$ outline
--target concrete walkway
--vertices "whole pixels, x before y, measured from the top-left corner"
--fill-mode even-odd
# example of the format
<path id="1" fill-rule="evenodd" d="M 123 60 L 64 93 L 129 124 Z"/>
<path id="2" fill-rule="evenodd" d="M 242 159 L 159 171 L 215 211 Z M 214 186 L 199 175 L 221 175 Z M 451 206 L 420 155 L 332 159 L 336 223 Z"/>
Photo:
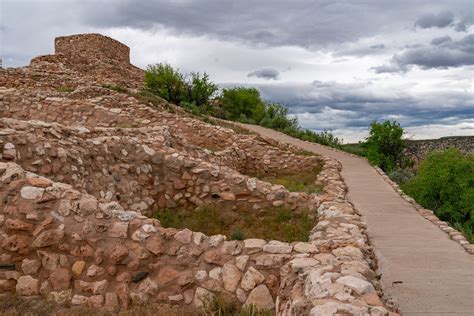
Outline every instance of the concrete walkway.
<path id="1" fill-rule="evenodd" d="M 348 198 L 362 214 L 362 218 L 368 227 L 368 233 L 379 262 L 379 271 L 382 275 L 381 281 L 385 293 L 397 299 L 403 315 L 474 315 L 474 255 L 470 255 L 457 243 L 449 239 L 448 235 L 417 213 L 415 209 L 395 192 L 369 164 L 366 160 L 316 144 L 308 143 L 275 131 L 258 126 L 241 124 L 242 126 L 267 137 L 295 145 L 303 149 L 331 157 L 341 162 L 343 166 L 342 175 L 348 187 Z"/>

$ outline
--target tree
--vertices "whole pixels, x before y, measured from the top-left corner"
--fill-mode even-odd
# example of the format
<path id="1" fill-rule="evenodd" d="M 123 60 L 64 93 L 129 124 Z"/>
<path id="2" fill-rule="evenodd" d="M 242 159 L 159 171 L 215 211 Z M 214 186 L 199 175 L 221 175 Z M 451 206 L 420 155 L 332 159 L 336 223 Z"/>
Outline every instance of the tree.
<path id="1" fill-rule="evenodd" d="M 161 63 L 154 65 L 149 65 L 145 74 L 145 87 L 151 92 L 159 96 L 172 103 L 178 104 L 182 101 L 186 101 L 186 94 L 187 90 L 184 76 L 167 63 Z"/>
<path id="2" fill-rule="evenodd" d="M 195 73 L 194 72 L 190 74 L 191 80 L 187 84 L 189 93 L 188 96 L 189 101 L 193 102 L 197 107 L 202 106 L 207 104 L 210 98 L 218 89 L 217 85 L 210 81 L 208 76 L 205 72 L 202 76 L 199 72 Z"/>
<path id="3" fill-rule="evenodd" d="M 403 129 L 398 122 L 387 120 L 381 123 L 375 121 L 371 123 L 369 135 L 366 140 L 362 145 L 364 148 L 369 162 L 382 168 L 384 171 L 389 172 L 393 170 L 397 167 L 403 168 L 405 163 L 403 152 L 407 142 L 402 138 L 404 133 Z"/>
<path id="4" fill-rule="evenodd" d="M 236 87 L 223 90 L 221 99 L 223 108 L 227 113 L 228 119 L 233 120 L 251 120 L 253 121 L 257 113 L 260 114 L 263 104 L 258 90 L 254 88 Z"/>

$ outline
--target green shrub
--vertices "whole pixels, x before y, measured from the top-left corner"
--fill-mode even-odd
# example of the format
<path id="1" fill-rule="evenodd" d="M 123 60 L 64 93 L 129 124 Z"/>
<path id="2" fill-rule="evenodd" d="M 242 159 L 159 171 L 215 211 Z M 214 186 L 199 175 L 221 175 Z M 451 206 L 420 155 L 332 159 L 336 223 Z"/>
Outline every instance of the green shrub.
<path id="1" fill-rule="evenodd" d="M 145 85 L 146 89 L 172 103 L 178 104 L 182 101 L 187 101 L 187 88 L 184 77 L 178 70 L 176 70 L 170 65 L 166 63 L 160 63 L 155 65 L 149 65 L 145 74 Z"/>
<path id="2" fill-rule="evenodd" d="M 168 101 L 178 105 L 185 104 L 189 105 L 188 108 L 192 105 L 199 107 L 207 105 L 211 97 L 218 89 L 217 85 L 210 81 L 209 77 L 206 73 L 202 74 L 193 72 L 186 76 L 180 73 L 178 69 L 174 69 L 171 65 L 164 63 L 160 63 L 155 65 L 149 65 L 145 74 L 145 86 L 148 91 L 163 98 Z"/>
<path id="3" fill-rule="evenodd" d="M 460 227 L 466 232 L 472 236 L 474 232 L 474 155 L 462 155 L 458 149 L 449 149 L 444 151 L 436 151 L 429 154 L 420 164 L 417 175 L 402 187 L 405 192 L 411 196 L 420 204 L 426 208 L 434 210 L 435 214 L 442 219 Z"/>
<path id="4" fill-rule="evenodd" d="M 397 183 L 397 184 L 402 185 L 408 182 L 409 181 L 414 177 L 415 173 L 414 173 L 413 169 L 409 168 L 399 168 L 394 170 L 388 174 L 389 178 Z"/>
<path id="5" fill-rule="evenodd" d="M 217 85 L 209 80 L 209 76 L 205 73 L 202 75 L 199 73 L 191 73 L 190 76 L 191 77 L 190 82 L 187 83 L 188 91 L 188 101 L 192 102 L 198 107 L 206 105 L 211 97 L 213 96 L 218 89 Z"/>
<path id="6" fill-rule="evenodd" d="M 228 119 L 236 121 L 254 121 L 254 119 L 261 119 L 264 104 L 257 89 L 253 88 L 237 87 L 233 87 L 235 88 L 223 89 L 221 99 L 223 109 L 226 111 Z"/>
<path id="7" fill-rule="evenodd" d="M 387 120 L 381 123 L 375 121 L 371 123 L 369 135 L 366 140 L 362 145 L 366 152 L 366 156 L 371 164 L 378 166 L 388 173 L 398 167 L 404 168 L 406 164 L 404 160 L 403 151 L 406 145 L 405 141 L 402 137 L 404 132 L 403 129 L 398 122 Z"/>
<path id="8" fill-rule="evenodd" d="M 56 88 L 56 91 L 59 92 L 63 93 L 67 93 L 75 91 L 75 88 L 73 87 L 64 86 L 60 86 Z"/>

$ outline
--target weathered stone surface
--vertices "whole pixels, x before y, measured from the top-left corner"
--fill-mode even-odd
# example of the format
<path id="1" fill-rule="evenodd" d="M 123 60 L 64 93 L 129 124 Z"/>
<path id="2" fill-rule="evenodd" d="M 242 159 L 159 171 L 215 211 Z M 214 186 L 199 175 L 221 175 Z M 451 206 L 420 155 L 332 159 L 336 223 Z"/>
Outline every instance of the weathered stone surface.
<path id="1" fill-rule="evenodd" d="M 22 188 L 20 192 L 22 198 L 30 200 L 35 200 L 39 199 L 43 196 L 44 190 L 43 188 L 34 187 L 30 186 L 26 186 Z"/>
<path id="2" fill-rule="evenodd" d="M 213 293 L 203 288 L 199 287 L 195 290 L 194 298 L 193 302 L 196 307 L 201 307 L 206 306 L 212 301 L 215 296 Z"/>
<path id="3" fill-rule="evenodd" d="M 53 245 L 59 244 L 62 240 L 64 236 L 64 231 L 63 227 L 60 227 L 60 228 L 48 230 L 43 231 L 32 243 L 31 246 L 35 248 L 41 248 Z"/>
<path id="4" fill-rule="evenodd" d="M 71 278 L 71 274 L 68 269 L 61 268 L 57 269 L 50 274 L 49 279 L 51 283 L 53 290 L 58 291 L 56 290 L 61 290 L 68 289 L 70 285 Z"/>
<path id="5" fill-rule="evenodd" d="M 285 260 L 289 259 L 290 257 L 289 255 L 275 254 L 263 254 L 255 258 L 255 264 L 258 266 L 268 268 L 275 268 L 281 266 Z"/>
<path id="6" fill-rule="evenodd" d="M 28 274 L 32 275 L 37 273 L 41 266 L 41 262 L 38 260 L 32 260 L 25 258 L 27 259 L 23 259 L 21 266 L 22 270 L 24 274 Z"/>
<path id="7" fill-rule="evenodd" d="M 79 261 L 74 262 L 71 269 L 74 276 L 76 276 L 76 277 L 81 275 L 84 268 L 86 264 L 86 262 L 81 260 L 77 260 Z"/>
<path id="8" fill-rule="evenodd" d="M 271 253 L 286 254 L 287 254 L 291 253 L 293 248 L 290 244 L 278 241 L 272 240 L 267 244 L 263 246 L 263 251 Z"/>
<path id="9" fill-rule="evenodd" d="M 312 308 L 310 312 L 310 316 L 329 316 L 336 315 L 339 313 L 344 313 L 350 315 L 370 315 L 368 312 L 368 308 L 355 306 L 348 304 L 336 302 L 329 302 L 324 304 L 318 305 L 316 307 Z"/>
<path id="10" fill-rule="evenodd" d="M 39 280 L 32 277 L 28 275 L 24 276 L 21 276 L 17 281 L 16 288 L 16 292 L 18 295 L 25 296 L 37 295 L 39 292 Z"/>
<path id="11" fill-rule="evenodd" d="M 351 276 L 347 275 L 349 276 L 344 276 L 336 280 L 337 283 L 342 284 L 347 287 L 352 289 L 353 290 L 359 295 L 376 292 L 372 284 L 364 280 Z"/>
<path id="12" fill-rule="evenodd" d="M 245 302 L 244 306 L 253 305 L 259 309 L 267 309 L 272 310 L 275 306 L 273 299 L 270 293 L 270 292 L 266 286 L 262 284 L 258 286 L 250 292 L 249 296 Z"/>
<path id="13" fill-rule="evenodd" d="M 265 279 L 264 275 L 254 268 L 250 267 L 244 275 L 242 279 L 241 286 L 243 290 L 248 291 L 252 290 L 258 284 L 264 281 Z"/>
<path id="14" fill-rule="evenodd" d="M 191 241 L 192 235 L 192 231 L 188 229 L 184 229 L 176 233 L 174 237 L 178 242 L 185 244 L 189 244 Z"/>
<path id="15" fill-rule="evenodd" d="M 222 278 L 224 286 L 224 289 L 228 291 L 233 292 L 235 291 L 237 287 L 241 277 L 241 273 L 240 271 L 235 265 L 227 263 L 223 266 L 222 271 Z"/>
<path id="16" fill-rule="evenodd" d="M 235 258 L 235 263 L 239 270 L 244 271 L 246 267 L 250 257 L 247 255 L 242 255 Z"/>
<path id="17" fill-rule="evenodd" d="M 319 252 L 316 245 L 309 243 L 303 242 L 299 242 L 294 245 L 294 250 L 301 253 L 317 253 Z"/>
<path id="18" fill-rule="evenodd" d="M 112 226 L 108 233 L 109 237 L 116 238 L 127 238 L 127 235 L 129 223 L 127 222 L 115 222 Z"/>
<path id="19" fill-rule="evenodd" d="M 293 259 L 288 263 L 294 271 L 299 271 L 308 268 L 318 267 L 320 262 L 312 258 L 302 257 L 299 258 L 295 258 Z"/>
<path id="20" fill-rule="evenodd" d="M 113 247 L 109 255 L 110 259 L 112 262 L 112 263 L 116 264 L 120 262 L 125 258 L 128 256 L 129 250 L 123 245 L 115 245 L 117 246 Z"/>

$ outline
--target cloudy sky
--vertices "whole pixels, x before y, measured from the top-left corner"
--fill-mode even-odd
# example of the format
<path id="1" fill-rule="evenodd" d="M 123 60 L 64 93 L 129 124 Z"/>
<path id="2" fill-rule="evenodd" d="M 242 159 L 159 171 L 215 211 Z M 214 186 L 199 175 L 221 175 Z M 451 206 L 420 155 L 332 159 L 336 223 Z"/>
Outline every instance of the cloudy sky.
<path id="1" fill-rule="evenodd" d="M 190 0 L 167 1 L 153 0 L 0 0 L 0 50 L 4 67 L 26 66 L 32 57 L 53 52 L 53 40 L 56 36 L 97 31 L 130 45 L 132 62 L 143 69 L 149 64 L 166 61 L 183 71 L 205 71 L 221 86 L 246 85 L 258 87 L 265 99 L 285 104 L 293 115 L 297 115 L 302 126 L 317 130 L 329 129 L 349 142 L 360 140 L 366 135 L 368 126 L 372 120 L 394 119 L 400 122 L 410 138 L 433 138 L 452 135 L 474 135 L 474 103 L 473 82 L 474 60 L 474 21 L 472 0 L 400 0 L 396 1 L 380 0 L 337 1 L 333 0 L 306 1 Z"/>

